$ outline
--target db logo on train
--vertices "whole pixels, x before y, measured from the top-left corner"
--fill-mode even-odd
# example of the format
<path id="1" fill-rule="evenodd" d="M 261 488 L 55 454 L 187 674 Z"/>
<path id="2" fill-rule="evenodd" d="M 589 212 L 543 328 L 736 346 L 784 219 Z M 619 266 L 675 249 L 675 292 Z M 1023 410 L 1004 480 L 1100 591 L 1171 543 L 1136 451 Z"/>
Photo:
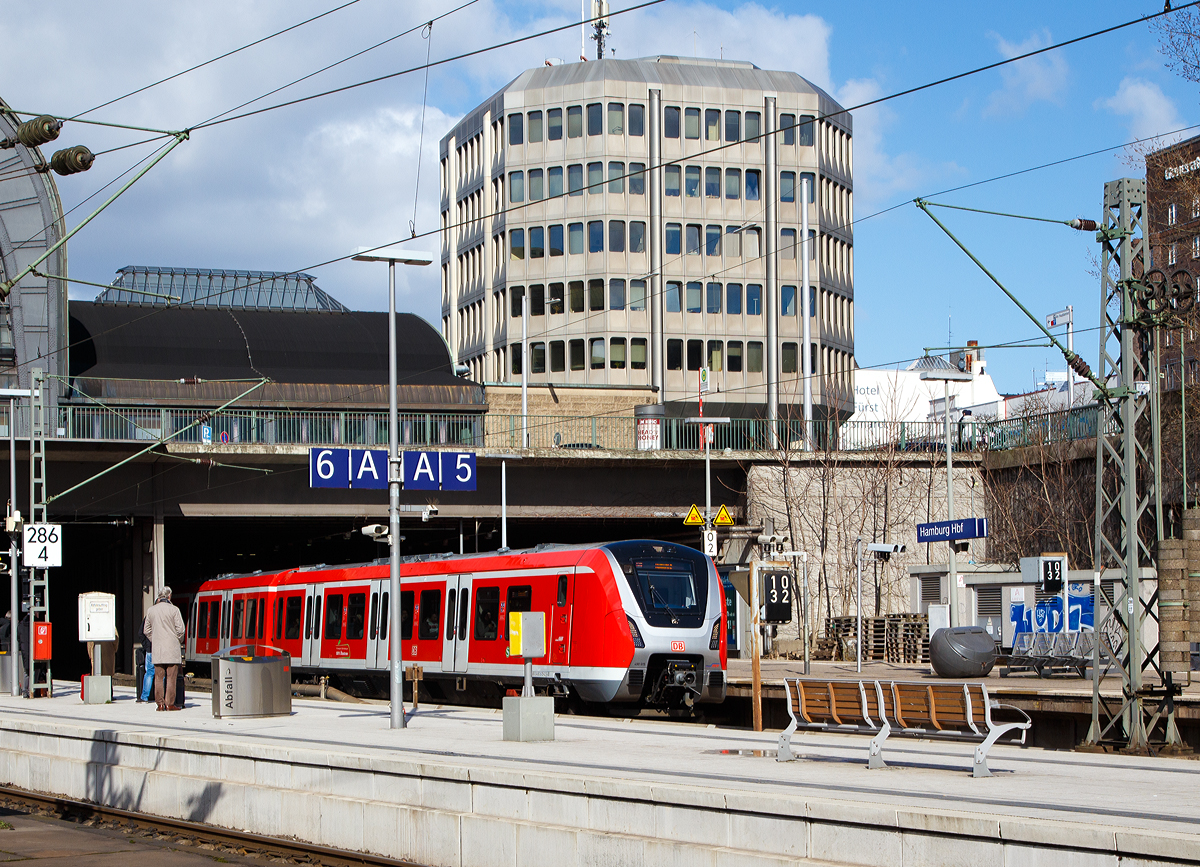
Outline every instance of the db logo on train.
<path id="1" fill-rule="evenodd" d="M 674 640 L 671 644 L 671 648 L 672 652 L 684 652 L 686 648 L 684 641 L 678 640 Z"/>

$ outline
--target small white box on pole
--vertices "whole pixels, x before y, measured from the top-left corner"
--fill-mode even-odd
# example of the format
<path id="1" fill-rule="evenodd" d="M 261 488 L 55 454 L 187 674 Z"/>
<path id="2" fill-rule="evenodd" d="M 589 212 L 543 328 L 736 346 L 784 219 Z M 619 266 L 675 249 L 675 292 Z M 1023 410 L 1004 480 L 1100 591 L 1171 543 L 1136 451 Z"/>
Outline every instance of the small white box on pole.
<path id="1" fill-rule="evenodd" d="M 114 594 L 99 592 L 91 592 L 78 595 L 78 610 L 79 640 L 83 642 L 109 642 L 117 640 L 116 629 L 116 598 Z"/>

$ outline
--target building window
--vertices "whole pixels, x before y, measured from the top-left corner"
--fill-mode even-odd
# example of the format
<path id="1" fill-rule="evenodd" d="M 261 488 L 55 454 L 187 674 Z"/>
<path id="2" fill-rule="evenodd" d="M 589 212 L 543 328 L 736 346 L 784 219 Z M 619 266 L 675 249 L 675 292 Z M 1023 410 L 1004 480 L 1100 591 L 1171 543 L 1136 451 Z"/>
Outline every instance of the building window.
<path id="1" fill-rule="evenodd" d="M 567 110 L 567 132 L 568 138 L 578 138 L 583 136 L 583 110 L 582 106 L 569 106 Z"/>
<path id="2" fill-rule="evenodd" d="M 614 337 L 610 339 L 610 356 L 609 354 L 610 366 L 613 369 L 624 369 L 626 365 L 626 339 Z"/>
<path id="3" fill-rule="evenodd" d="M 513 375 L 521 375 L 522 371 L 522 361 L 521 354 L 523 346 L 519 343 L 515 343 L 510 346 L 511 370 Z"/>
<path id="4" fill-rule="evenodd" d="M 546 348 L 544 342 L 537 342 L 530 345 L 530 366 L 532 374 L 545 374 L 546 370 Z"/>
<path id="5" fill-rule="evenodd" d="M 573 371 L 581 371 L 585 369 L 585 352 L 584 341 L 581 339 L 574 339 L 569 341 L 570 359 L 570 369 Z"/>
<path id="6" fill-rule="evenodd" d="M 592 312 L 604 311 L 604 279 L 593 279 L 588 282 L 589 309 Z"/>
<path id="7" fill-rule="evenodd" d="M 629 104 L 628 109 L 629 120 L 628 127 L 628 134 L 631 136 L 644 136 L 644 106 L 640 104 Z"/>
<path id="8" fill-rule="evenodd" d="M 549 311 L 551 315 L 561 315 L 564 311 L 564 283 L 550 283 L 549 290 Z"/>
<path id="9" fill-rule="evenodd" d="M 510 311 L 513 318 L 521 317 L 522 313 L 521 305 L 524 299 L 524 286 L 515 286 L 510 288 Z"/>
<path id="10" fill-rule="evenodd" d="M 1192 240 L 1192 259 L 1200 258 L 1200 236 L 1194 236 Z"/>
<path id="11" fill-rule="evenodd" d="M 682 228 L 681 224 L 675 223 L 667 223 L 665 227 L 665 255 L 680 255 L 682 247 Z"/>
<path id="12" fill-rule="evenodd" d="M 701 251 L 701 226 L 697 224 L 687 224 L 686 229 L 686 253 L 689 255 L 699 255 Z"/>
<path id="13" fill-rule="evenodd" d="M 645 243 L 646 223 L 641 221 L 632 221 L 629 225 L 629 253 L 645 253 Z"/>
<path id="14" fill-rule="evenodd" d="M 647 366 L 647 342 L 645 338 L 632 338 L 630 342 L 630 368 L 637 370 L 644 370 Z"/>
<path id="15" fill-rule="evenodd" d="M 624 193 L 625 181 L 625 164 L 622 162 L 609 162 L 608 167 L 608 189 L 610 193 Z"/>
<path id="16" fill-rule="evenodd" d="M 686 346 L 687 354 L 687 370 L 692 371 L 699 371 L 703 364 L 703 357 L 704 341 L 697 339 L 689 339 Z"/>
<path id="17" fill-rule="evenodd" d="M 743 345 L 741 341 L 728 341 L 726 367 L 727 371 L 734 373 L 738 373 L 742 372 L 743 366 L 743 360 L 742 355 L 743 349 Z"/>
<path id="18" fill-rule="evenodd" d="M 625 112 L 623 103 L 609 103 L 607 112 L 608 122 L 608 134 L 623 135 L 625 130 L 624 116 Z"/>
<path id="19" fill-rule="evenodd" d="M 741 119 L 740 112 L 731 110 L 725 111 L 725 142 L 736 142 L 740 140 L 740 126 Z"/>
<path id="20" fill-rule="evenodd" d="M 585 308 L 584 301 L 584 285 L 582 281 L 571 281 L 568 285 L 570 300 L 570 309 L 572 313 L 583 313 Z"/>
<path id="21" fill-rule="evenodd" d="M 746 288 L 746 314 L 755 316 L 762 315 L 762 288 L 760 284 L 748 284 Z"/>
<path id="22" fill-rule="evenodd" d="M 780 128 L 782 139 L 782 145 L 791 146 L 795 144 L 795 115 L 791 114 L 780 114 Z"/>
<path id="23" fill-rule="evenodd" d="M 667 166 L 665 169 L 665 177 L 664 192 L 667 197 L 679 197 L 681 185 L 681 171 L 679 166 Z"/>
<path id="24" fill-rule="evenodd" d="M 753 373 L 763 373 L 763 344 L 758 341 L 750 341 L 747 345 L 747 371 Z"/>
<path id="25" fill-rule="evenodd" d="M 549 253 L 551 257 L 564 256 L 564 228 L 562 224 L 556 224 L 549 227 Z"/>
<path id="26" fill-rule="evenodd" d="M 721 226 L 717 225 L 710 225 L 706 227 L 705 249 L 706 255 L 717 256 L 721 256 L 721 239 L 722 233 Z"/>
<path id="27" fill-rule="evenodd" d="M 1168 265 L 1173 266 L 1177 263 L 1177 244 L 1173 243 L 1168 246 Z"/>
<path id="28" fill-rule="evenodd" d="M 760 200 L 761 174 L 760 170 L 746 170 L 746 199 L 750 201 L 756 201 Z"/>
<path id="29" fill-rule="evenodd" d="M 1177 207 L 1175 203 L 1171 203 L 1168 205 L 1167 218 L 1167 224 L 1172 226 L 1177 223 Z"/>
<path id="30" fill-rule="evenodd" d="M 569 254 L 584 254 L 584 228 L 582 223 L 573 223 L 568 226 L 569 240 Z"/>
<path id="31" fill-rule="evenodd" d="M 761 254 L 761 229 L 753 227 L 742 230 L 743 246 L 742 256 L 747 259 L 757 259 Z"/>
<path id="32" fill-rule="evenodd" d="M 529 230 L 529 253 L 530 259 L 539 258 L 545 258 L 544 229 L 541 227 L 531 227 Z"/>
<path id="33" fill-rule="evenodd" d="M 782 229 L 780 243 L 780 258 L 787 260 L 794 260 L 796 257 L 796 229 Z"/>
<path id="34" fill-rule="evenodd" d="M 729 315 L 741 315 L 742 311 L 742 285 L 739 283 L 728 283 L 726 291 L 726 310 Z"/>
<path id="35" fill-rule="evenodd" d="M 565 346 L 564 341 L 559 340 L 550 342 L 550 366 L 551 372 L 563 372 L 565 369 Z"/>
<path id="36" fill-rule="evenodd" d="M 741 195 L 741 171 L 738 169 L 726 169 L 726 174 L 725 195 L 726 199 L 739 199 Z"/>
<path id="37" fill-rule="evenodd" d="M 645 280 L 635 279 L 629 280 L 629 309 L 632 311 L 643 311 L 645 308 L 646 284 Z"/>
<path id="38" fill-rule="evenodd" d="M 590 221 L 588 224 L 588 251 L 592 253 L 604 252 L 604 225 L 603 221 Z"/>
<path id="39" fill-rule="evenodd" d="M 700 109 L 690 107 L 685 109 L 685 117 L 684 134 L 686 139 L 698 140 L 700 137 Z"/>
<path id="40" fill-rule="evenodd" d="M 686 284 L 686 310 L 690 313 L 700 313 L 702 310 L 702 284 L 698 281 L 693 281 Z"/>
<path id="41" fill-rule="evenodd" d="M 1194 197 L 1192 202 L 1191 215 L 1192 219 L 1200 218 L 1200 197 Z"/>
<path id="42" fill-rule="evenodd" d="M 510 190 L 509 201 L 512 203 L 520 203 L 524 201 L 524 173 L 519 171 L 509 173 L 509 186 Z"/>
<path id="43" fill-rule="evenodd" d="M 544 284 L 534 284 L 529 287 L 530 316 L 541 316 L 545 315 L 545 289 Z"/>
<path id="44" fill-rule="evenodd" d="M 685 170 L 684 187 L 686 197 L 700 197 L 700 166 L 687 166 Z"/>
<path id="45" fill-rule="evenodd" d="M 588 164 L 588 190 L 589 194 L 598 194 L 603 191 L 604 179 L 603 163 L 599 162 L 593 162 Z"/>
<path id="46" fill-rule="evenodd" d="M 807 249 L 809 261 L 815 261 L 816 257 L 816 230 L 810 229 L 808 235 Z"/>
<path id="47" fill-rule="evenodd" d="M 808 309 L 807 313 L 810 318 L 815 318 L 817 315 L 817 308 L 816 304 L 817 294 L 817 290 L 815 286 L 810 286 L 809 292 L 808 305 Z"/>
<path id="48" fill-rule="evenodd" d="M 800 182 L 807 181 L 808 193 L 807 200 L 809 204 L 813 204 L 815 201 L 815 182 L 816 178 L 814 173 L 805 172 L 800 174 Z"/>
<path id="49" fill-rule="evenodd" d="M 529 197 L 530 201 L 539 201 L 544 198 L 543 173 L 543 169 L 533 169 L 529 171 Z"/>
<path id="50" fill-rule="evenodd" d="M 784 316 L 796 316 L 796 286 L 785 285 L 781 287 L 780 296 L 780 313 Z"/>
<path id="51" fill-rule="evenodd" d="M 798 372 L 797 362 L 798 358 L 798 344 L 790 342 L 786 342 L 782 344 L 781 360 L 781 373 L 789 373 L 794 374 Z"/>
<path id="52" fill-rule="evenodd" d="M 557 141 L 562 139 L 562 109 L 555 109 L 547 110 L 547 137 L 548 141 Z"/>
<path id="53" fill-rule="evenodd" d="M 605 342 L 603 338 L 594 338 L 590 340 L 590 366 L 592 370 L 605 368 Z"/>
<path id="54" fill-rule="evenodd" d="M 707 141 L 720 142 L 720 110 L 714 109 L 709 109 L 705 111 L 705 138 Z"/>
<path id="55" fill-rule="evenodd" d="M 508 116 L 509 126 L 509 136 L 508 141 L 510 146 L 522 145 L 523 141 L 523 115 L 519 114 L 511 114 Z"/>
<path id="56" fill-rule="evenodd" d="M 625 221 L 613 220 L 609 222 L 609 251 L 615 253 L 621 253 L 625 252 Z"/>
<path id="57" fill-rule="evenodd" d="M 681 298 L 682 284 L 677 281 L 670 281 L 666 284 L 665 295 L 665 306 L 666 312 L 677 313 L 681 311 Z"/>
<path id="58" fill-rule="evenodd" d="M 552 167 L 547 170 L 547 190 L 549 198 L 554 198 L 561 197 L 564 191 L 563 184 L 563 171 L 562 167 Z"/>
<path id="59" fill-rule="evenodd" d="M 720 191 L 721 169 L 718 167 L 708 167 L 705 171 L 705 196 L 711 198 L 720 198 Z"/>
<path id="60" fill-rule="evenodd" d="M 807 147 L 813 146 L 814 142 L 814 116 L 810 115 L 800 115 L 798 123 L 798 142 L 800 146 Z"/>
<path id="61" fill-rule="evenodd" d="M 614 310 L 625 310 L 625 279 L 614 278 L 609 280 L 609 309 Z"/>
<path id="62" fill-rule="evenodd" d="M 796 173 L 791 171 L 782 171 L 780 179 L 780 202 L 794 202 L 796 197 L 795 191 L 796 185 Z"/>
<path id="63" fill-rule="evenodd" d="M 725 247 L 725 256 L 733 258 L 741 258 L 741 227 L 733 226 L 728 226 L 726 230 Z"/>
<path id="64" fill-rule="evenodd" d="M 719 314 L 721 311 L 721 304 L 722 284 L 718 282 L 708 282 L 706 288 L 706 312 L 710 314 Z"/>
<path id="65" fill-rule="evenodd" d="M 710 371 L 719 372 L 723 371 L 723 342 L 719 340 L 709 340 L 707 346 L 707 358 Z"/>
<path id="66" fill-rule="evenodd" d="M 520 229 L 512 229 L 510 232 L 510 258 L 513 260 L 524 260 L 524 230 Z"/>
<path id="67" fill-rule="evenodd" d="M 680 107 L 666 106 L 664 109 L 664 125 L 663 134 L 665 138 L 678 139 L 680 136 Z"/>
<path id="68" fill-rule="evenodd" d="M 541 111 L 532 111 L 528 113 L 528 139 L 530 143 L 537 143 L 542 141 L 543 135 L 543 115 Z"/>
<path id="69" fill-rule="evenodd" d="M 580 163 L 567 166 L 568 184 L 568 192 L 570 196 L 578 196 L 582 195 L 583 185 L 583 167 Z"/>
<path id="70" fill-rule="evenodd" d="M 599 103 L 587 104 L 587 129 L 589 137 L 599 135 L 603 132 L 603 104 Z"/>
<path id="71" fill-rule="evenodd" d="M 628 180 L 629 192 L 632 195 L 645 195 L 645 165 L 642 163 L 630 163 Z"/>
<path id="72" fill-rule="evenodd" d="M 668 339 L 667 344 L 666 360 L 667 362 L 667 369 L 675 371 L 682 370 L 682 345 L 683 341 L 680 339 Z"/>

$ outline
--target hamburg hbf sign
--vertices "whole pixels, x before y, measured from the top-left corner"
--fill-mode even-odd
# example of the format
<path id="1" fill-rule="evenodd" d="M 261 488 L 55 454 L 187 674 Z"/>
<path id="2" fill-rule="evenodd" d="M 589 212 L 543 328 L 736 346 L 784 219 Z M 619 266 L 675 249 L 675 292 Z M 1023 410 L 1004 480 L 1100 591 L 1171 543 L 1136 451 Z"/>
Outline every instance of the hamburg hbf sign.
<path id="1" fill-rule="evenodd" d="M 986 538 L 988 534 L 987 519 L 983 518 L 966 518 L 957 520 L 917 524 L 917 542 L 922 543 L 942 542 L 981 538 Z"/>

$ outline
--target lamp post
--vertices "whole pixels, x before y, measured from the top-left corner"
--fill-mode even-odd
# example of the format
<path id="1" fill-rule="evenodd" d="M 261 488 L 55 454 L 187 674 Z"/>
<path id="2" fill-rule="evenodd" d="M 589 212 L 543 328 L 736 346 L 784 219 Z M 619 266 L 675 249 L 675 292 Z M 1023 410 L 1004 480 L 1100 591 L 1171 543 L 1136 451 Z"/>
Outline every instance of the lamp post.
<path id="1" fill-rule="evenodd" d="M 401 647 L 399 541 L 399 498 L 401 474 L 398 440 L 396 313 L 395 304 L 395 264 L 422 266 L 433 264 L 433 254 L 401 249 L 398 244 L 374 249 L 362 248 L 352 257 L 354 261 L 388 262 L 389 396 L 389 461 L 389 549 L 390 559 L 389 580 L 390 606 L 389 610 L 390 660 L 390 729 L 407 728 L 403 705 L 403 660 Z"/>
<path id="2" fill-rule="evenodd" d="M 952 446 L 950 429 L 949 382 L 968 382 L 973 380 L 973 374 L 955 370 L 934 370 L 921 372 L 920 380 L 935 381 L 942 381 L 944 385 L 944 421 L 947 479 L 947 520 L 954 520 Z M 956 553 L 954 542 L 949 542 L 949 579 L 950 624 L 953 628 L 959 625 L 958 596 Z"/>
<path id="3" fill-rule="evenodd" d="M 10 539 L 10 640 L 9 657 L 11 684 L 11 695 L 17 698 L 20 694 L 19 679 L 18 626 L 20 619 L 19 580 L 19 550 L 17 536 Z M 17 513 L 16 490 L 16 460 L 15 456 L 16 398 L 21 397 L 32 399 L 32 389 L 6 389 L 0 389 L 0 397 L 8 397 L 9 468 L 10 476 L 10 500 L 8 517 L 15 517 Z"/>

